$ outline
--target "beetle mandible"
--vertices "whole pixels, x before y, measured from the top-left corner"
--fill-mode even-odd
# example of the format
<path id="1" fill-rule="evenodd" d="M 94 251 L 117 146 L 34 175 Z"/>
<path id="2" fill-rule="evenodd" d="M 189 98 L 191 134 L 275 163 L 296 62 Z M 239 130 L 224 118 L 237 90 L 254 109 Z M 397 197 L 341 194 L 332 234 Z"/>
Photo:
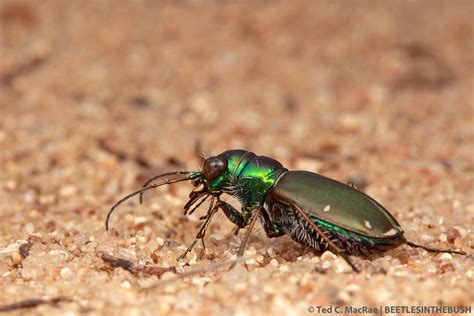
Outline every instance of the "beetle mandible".
<path id="1" fill-rule="evenodd" d="M 210 197 L 210 202 L 207 213 L 200 218 L 203 222 L 193 242 L 179 258 L 183 258 L 194 247 L 198 240 L 203 240 L 207 228 L 219 208 L 238 229 L 248 227 L 238 251 L 238 256 L 242 256 L 255 223 L 258 218 L 267 236 L 271 238 L 288 235 L 293 239 L 319 252 L 329 250 L 341 256 L 355 272 L 359 271 L 348 255 L 366 255 L 376 252 L 382 252 L 405 244 L 432 252 L 443 252 L 467 255 L 464 251 L 449 250 L 432 248 L 417 244 L 407 240 L 399 223 L 382 205 L 350 183 L 345 184 L 312 172 L 302 171 L 290 171 L 277 161 L 265 156 L 260 156 L 245 150 L 228 150 L 218 155 L 207 158 L 201 171 L 180 171 L 161 174 L 149 179 L 140 190 L 131 193 L 114 204 L 107 215 L 105 225 L 108 231 L 110 217 L 117 206 L 133 196 L 139 195 L 142 203 L 143 192 L 160 186 L 183 181 L 191 181 L 195 188 L 189 195 L 189 200 L 184 207 L 184 215 L 191 214 Z M 240 211 L 220 198 L 223 193 L 236 197 L 242 206 Z M 151 184 L 156 180 L 171 175 L 183 175 L 180 179 L 168 180 L 155 184 Z"/>

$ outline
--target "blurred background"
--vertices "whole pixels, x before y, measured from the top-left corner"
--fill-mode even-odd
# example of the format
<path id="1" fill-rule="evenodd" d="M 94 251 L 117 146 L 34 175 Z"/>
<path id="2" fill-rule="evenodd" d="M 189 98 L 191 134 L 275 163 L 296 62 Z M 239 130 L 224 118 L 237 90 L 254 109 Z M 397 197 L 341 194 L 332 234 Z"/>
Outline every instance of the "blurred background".
<path id="1" fill-rule="evenodd" d="M 445 224 L 472 226 L 474 222 L 474 108 L 473 99 L 474 77 L 474 1 L 468 1 L 187 1 L 17 1 L 0 1 L 0 107 L 1 187 L 0 218 L 3 223 L 0 247 L 34 233 L 47 234 L 58 230 L 101 231 L 107 207 L 122 194 L 136 188 L 148 176 L 161 171 L 200 168 L 199 151 L 209 155 L 233 148 L 242 148 L 275 158 L 289 168 L 317 171 L 342 181 L 350 179 L 384 202 L 408 229 L 413 222 L 431 225 L 446 216 Z M 191 229 L 175 238 L 184 243 L 195 235 Z M 184 204 L 188 186 L 176 197 Z M 13 266 L 4 266 L 0 271 L 13 271 Z M 172 214 L 181 214 L 177 203 Z M 416 236 L 416 232 L 407 229 L 408 236 Z M 461 291 L 459 302 L 468 296 Z"/>
<path id="2" fill-rule="evenodd" d="M 437 169 L 453 168 L 461 173 L 472 171 L 473 117 L 473 2 L 429 1 L 403 1 L 376 3 L 368 1 L 261 1 L 254 2 L 184 1 L 45 1 L 2 1 L 0 13 L 1 29 L 1 129 L 2 155 L 7 178 L 26 188 L 36 181 L 34 175 L 49 174 L 52 169 L 62 182 L 76 182 L 75 172 L 83 169 L 91 175 L 101 175 L 111 194 L 124 182 L 120 177 L 155 167 L 199 168 L 197 153 L 216 154 L 226 149 L 240 148 L 275 157 L 291 168 L 313 169 L 339 178 L 370 172 L 372 178 L 384 176 L 390 170 L 398 170 L 409 162 L 427 178 Z M 399 184 L 399 190 L 421 185 L 405 179 L 413 173 L 396 173 L 382 182 Z M 121 165 L 119 174 L 112 177 L 103 160 Z M 80 191 L 90 192 L 96 189 L 86 177 Z M 56 189 L 51 183 L 41 185 L 41 192 Z M 28 176 L 28 183 L 17 181 L 19 176 Z"/>

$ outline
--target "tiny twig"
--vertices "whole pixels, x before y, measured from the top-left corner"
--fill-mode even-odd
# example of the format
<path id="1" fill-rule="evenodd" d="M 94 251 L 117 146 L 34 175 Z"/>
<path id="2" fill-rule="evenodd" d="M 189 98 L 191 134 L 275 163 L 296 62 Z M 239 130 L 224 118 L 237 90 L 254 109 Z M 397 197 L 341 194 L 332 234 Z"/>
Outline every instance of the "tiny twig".
<path id="1" fill-rule="evenodd" d="M 226 267 L 230 265 L 245 261 L 249 259 L 249 257 L 237 257 L 237 258 L 204 266 L 193 270 L 181 273 L 174 277 L 167 280 L 160 281 L 156 283 L 149 286 L 143 287 L 139 290 L 143 291 L 152 289 L 160 287 L 180 280 L 186 277 L 194 276 L 198 275 L 212 272 L 218 270 L 219 268 Z"/>
<path id="2" fill-rule="evenodd" d="M 139 273 L 147 275 L 154 275 L 159 277 L 166 272 L 170 271 L 175 272 L 177 268 L 173 267 L 166 267 L 148 266 L 140 264 L 124 259 L 115 257 L 106 253 L 102 253 L 100 257 L 101 257 L 104 262 L 110 265 L 114 268 L 120 267 L 134 274 L 139 274 Z"/>
<path id="3" fill-rule="evenodd" d="M 130 160 L 134 161 L 135 163 L 141 167 L 146 168 L 151 168 L 152 166 L 144 157 L 138 154 L 139 155 L 134 155 L 127 153 L 127 152 L 115 147 L 112 143 L 105 139 L 99 139 L 98 141 L 98 145 L 100 149 L 116 157 L 119 161 Z"/>
<path id="4" fill-rule="evenodd" d="M 40 305 L 50 304 L 51 305 L 55 305 L 61 302 L 71 302 L 74 300 L 73 299 L 66 297 L 65 297 L 59 296 L 61 297 L 57 297 L 50 299 L 29 299 L 25 300 L 15 303 L 0 306 L 0 313 L 3 312 L 9 312 L 14 311 L 19 309 L 23 309 L 36 307 Z"/>
<path id="5" fill-rule="evenodd" d="M 31 58 L 24 63 L 17 65 L 15 68 L 4 74 L 0 77 L 0 81 L 2 85 L 7 87 L 11 86 L 13 82 L 16 78 L 27 74 L 35 70 L 44 64 L 47 60 L 49 56 L 39 56 Z"/>
<path id="6" fill-rule="evenodd" d="M 129 156 L 126 152 L 114 147 L 110 142 L 105 139 L 100 139 L 99 138 L 98 143 L 99 148 L 108 153 L 114 156 L 120 161 L 126 160 Z"/>

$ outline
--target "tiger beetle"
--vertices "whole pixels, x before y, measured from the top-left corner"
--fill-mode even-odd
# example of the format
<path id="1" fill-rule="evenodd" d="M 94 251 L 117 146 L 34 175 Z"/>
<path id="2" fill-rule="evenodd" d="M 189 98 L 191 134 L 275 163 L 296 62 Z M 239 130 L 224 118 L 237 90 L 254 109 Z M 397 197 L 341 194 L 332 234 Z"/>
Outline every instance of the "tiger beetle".
<path id="1" fill-rule="evenodd" d="M 189 195 L 189 200 L 184 207 L 184 215 L 190 215 L 210 197 L 210 203 L 206 214 L 200 218 L 203 222 L 193 242 L 178 259 L 184 258 L 193 248 L 199 239 L 203 241 L 206 230 L 219 208 L 238 229 L 248 227 L 246 233 L 238 251 L 238 257 L 242 256 L 255 223 L 259 219 L 267 236 L 271 238 L 289 235 L 292 239 L 313 249 L 319 253 L 328 250 L 340 255 L 354 271 L 360 272 L 350 259 L 349 255 L 364 256 L 378 252 L 383 252 L 404 244 L 437 253 L 451 253 L 467 255 L 465 251 L 445 250 L 432 248 L 417 244 L 407 240 L 399 223 L 381 204 L 360 190 L 352 183 L 344 184 L 318 174 L 306 171 L 290 171 L 274 159 L 243 150 L 228 150 L 218 155 L 205 159 L 202 171 L 179 171 L 160 174 L 148 180 L 141 189 L 126 196 L 114 204 L 107 215 L 105 225 L 107 231 L 110 217 L 116 207 L 133 196 L 139 195 L 142 204 L 144 191 L 177 182 L 191 181 L 195 188 Z M 242 207 L 240 211 L 220 198 L 223 193 L 237 198 Z M 171 175 L 182 175 L 180 179 L 166 180 L 153 184 L 154 180 Z"/>

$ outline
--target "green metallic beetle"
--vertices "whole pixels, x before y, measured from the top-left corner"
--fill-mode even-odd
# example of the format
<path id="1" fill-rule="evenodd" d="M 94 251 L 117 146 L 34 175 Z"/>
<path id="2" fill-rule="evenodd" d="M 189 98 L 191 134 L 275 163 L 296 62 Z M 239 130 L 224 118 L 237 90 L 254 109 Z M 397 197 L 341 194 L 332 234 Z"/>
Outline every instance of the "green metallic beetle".
<path id="1" fill-rule="evenodd" d="M 443 252 L 467 255 L 464 251 L 434 249 L 413 243 L 405 239 L 403 230 L 398 222 L 382 205 L 350 183 L 347 185 L 312 172 L 302 171 L 289 171 L 274 159 L 243 150 L 229 150 L 218 155 L 205 159 L 202 171 L 177 171 L 158 175 L 147 181 L 141 189 L 126 196 L 115 204 L 108 212 L 105 225 L 107 231 L 110 216 L 117 206 L 129 198 L 139 194 L 141 203 L 144 191 L 167 184 L 184 181 L 191 181 L 196 188 L 189 195 L 190 199 L 184 207 L 185 215 L 191 214 L 210 197 L 211 198 L 207 214 L 199 219 L 204 221 L 194 241 L 180 257 L 181 259 L 194 247 L 198 240 L 203 240 L 207 228 L 216 212 L 221 209 L 230 221 L 236 225 L 237 229 L 248 227 L 247 231 L 238 252 L 238 256 L 242 256 L 255 223 L 259 219 L 267 236 L 271 238 L 287 234 L 296 241 L 310 247 L 320 253 L 329 250 L 341 256 L 351 266 L 354 271 L 358 271 L 357 267 L 352 263 L 348 255 L 366 255 L 376 252 L 381 252 L 406 244 L 433 252 Z M 237 197 L 242 207 L 240 211 L 219 198 L 225 193 Z M 182 179 L 169 180 L 156 184 L 151 184 L 154 180 L 171 175 L 185 175 Z"/>

